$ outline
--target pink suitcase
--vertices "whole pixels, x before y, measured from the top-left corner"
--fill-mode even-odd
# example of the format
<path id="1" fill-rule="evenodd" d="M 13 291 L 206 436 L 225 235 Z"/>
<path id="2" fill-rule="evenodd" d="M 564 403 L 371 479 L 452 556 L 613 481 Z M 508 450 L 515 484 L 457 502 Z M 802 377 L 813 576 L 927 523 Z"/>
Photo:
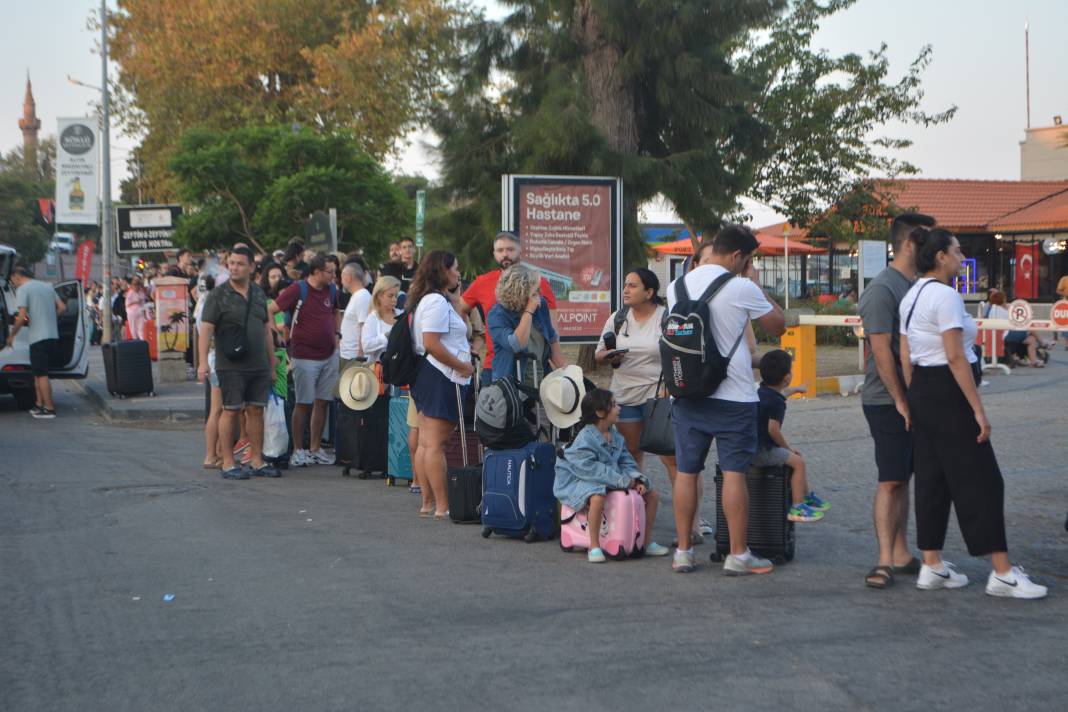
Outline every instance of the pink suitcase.
<path id="1" fill-rule="evenodd" d="M 634 490 L 618 491 L 607 492 L 600 528 L 600 545 L 606 556 L 616 559 L 642 556 L 644 552 L 646 515 L 643 497 Z M 588 508 L 578 512 L 566 506 L 561 507 L 560 547 L 567 552 L 577 549 L 588 550 L 590 541 L 587 529 L 589 525 L 587 520 Z"/>

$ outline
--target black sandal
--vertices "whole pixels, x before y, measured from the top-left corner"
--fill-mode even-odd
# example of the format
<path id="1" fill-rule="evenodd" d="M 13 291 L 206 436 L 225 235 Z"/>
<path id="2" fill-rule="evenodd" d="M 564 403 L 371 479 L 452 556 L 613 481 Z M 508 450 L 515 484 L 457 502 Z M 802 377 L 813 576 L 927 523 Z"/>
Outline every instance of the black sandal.
<path id="1" fill-rule="evenodd" d="M 894 571 L 892 566 L 883 566 L 879 565 L 872 568 L 865 577 L 865 584 L 869 587 L 880 589 L 886 589 L 894 585 Z"/>
<path id="2" fill-rule="evenodd" d="M 921 562 L 917 557 L 912 557 L 912 559 L 906 564 L 902 566 L 895 566 L 891 567 L 894 574 L 918 575 L 921 569 Z"/>

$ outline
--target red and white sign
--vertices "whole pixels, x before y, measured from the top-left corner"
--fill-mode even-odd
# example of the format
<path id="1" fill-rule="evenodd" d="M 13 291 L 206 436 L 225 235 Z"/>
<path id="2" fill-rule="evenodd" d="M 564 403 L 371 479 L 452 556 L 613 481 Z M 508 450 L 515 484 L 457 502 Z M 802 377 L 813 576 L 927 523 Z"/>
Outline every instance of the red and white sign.
<path id="1" fill-rule="evenodd" d="M 91 280 L 93 251 L 94 249 L 94 244 L 92 240 L 84 240 L 79 245 L 76 252 L 75 278 L 83 283 L 83 288 L 87 289 Z"/>
<path id="2" fill-rule="evenodd" d="M 1038 298 L 1038 262 L 1040 254 L 1040 246 L 1037 242 L 1032 244 L 1016 244 L 1015 249 L 1015 275 L 1014 292 L 1017 300 L 1028 298 Z"/>
<path id="3" fill-rule="evenodd" d="M 1016 329 L 1025 329 L 1033 317 L 1032 309 L 1029 303 L 1022 299 L 1018 299 L 1008 304 L 1008 320 Z"/>
<path id="4" fill-rule="evenodd" d="M 521 242 L 523 262 L 538 270 L 548 280 L 556 297 L 556 327 L 562 341 L 582 343 L 596 342 L 610 314 L 618 307 L 620 296 L 622 238 L 620 212 L 620 182 L 614 178 L 551 176 L 505 176 L 505 205 L 512 204 L 512 222 Z"/>
<path id="5" fill-rule="evenodd" d="M 1051 319 L 1054 324 L 1061 327 L 1068 327 L 1068 299 L 1061 299 L 1053 304 L 1051 310 Z"/>

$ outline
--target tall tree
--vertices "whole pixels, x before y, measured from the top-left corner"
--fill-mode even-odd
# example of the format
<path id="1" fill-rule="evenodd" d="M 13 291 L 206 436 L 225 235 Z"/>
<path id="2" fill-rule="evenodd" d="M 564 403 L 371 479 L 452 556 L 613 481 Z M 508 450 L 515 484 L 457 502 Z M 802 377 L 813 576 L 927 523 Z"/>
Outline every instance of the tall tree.
<path id="1" fill-rule="evenodd" d="M 176 241 L 194 248 L 216 247 L 242 240 L 264 251 L 283 246 L 290 237 L 303 234 L 304 221 L 316 210 L 338 209 L 339 234 L 348 247 L 362 247 L 372 257 L 383 256 L 387 243 L 400 237 L 414 222 L 414 206 L 374 159 L 368 156 L 354 138 L 342 134 L 322 135 L 307 129 L 296 131 L 282 127 L 249 127 L 227 132 L 193 129 L 185 133 L 171 165 L 177 179 L 179 197 L 195 209 L 185 214 L 176 231 Z"/>
<path id="2" fill-rule="evenodd" d="M 111 16 L 111 54 L 119 66 L 117 114 L 129 132 L 143 135 L 143 190 L 162 200 L 172 197 L 176 190 L 167 168 L 182 133 L 195 125 L 227 130 L 249 124 L 298 124 L 328 131 L 348 129 L 369 155 L 381 159 L 414 122 L 442 82 L 441 62 L 451 54 L 453 27 L 464 12 L 451 0 L 186 0 L 177 3 L 154 0 L 119 0 L 117 13 Z"/>
<path id="3" fill-rule="evenodd" d="M 37 198 L 50 196 L 52 187 L 26 178 L 22 170 L 16 171 L 0 170 L 0 239 L 17 250 L 22 261 L 32 265 L 43 258 L 48 248 L 50 237 L 50 231 L 41 218 Z"/>
<path id="4" fill-rule="evenodd" d="M 667 196 L 683 217 L 697 228 L 713 227 L 737 210 L 739 196 L 753 194 L 805 223 L 874 170 L 892 174 L 915 170 L 890 152 L 908 145 L 906 140 L 879 137 L 876 132 L 889 121 L 936 123 L 950 119 L 953 109 L 931 115 L 921 110 L 920 74 L 931 56 L 925 49 L 900 81 L 889 81 L 885 47 L 865 58 L 853 54 L 836 58 L 811 47 L 820 20 L 851 5 L 853 0 L 734 0 L 726 4 L 695 0 L 504 0 L 513 12 L 501 22 L 479 21 L 468 26 L 467 47 L 456 68 L 459 79 L 433 116 L 443 159 L 443 192 L 456 211 L 448 227 L 469 260 L 488 264 L 490 229 L 499 214 L 499 174 L 510 172 L 550 172 L 621 176 L 624 181 L 625 259 L 630 263 L 643 259 L 637 228 L 637 204 L 661 192 Z"/>

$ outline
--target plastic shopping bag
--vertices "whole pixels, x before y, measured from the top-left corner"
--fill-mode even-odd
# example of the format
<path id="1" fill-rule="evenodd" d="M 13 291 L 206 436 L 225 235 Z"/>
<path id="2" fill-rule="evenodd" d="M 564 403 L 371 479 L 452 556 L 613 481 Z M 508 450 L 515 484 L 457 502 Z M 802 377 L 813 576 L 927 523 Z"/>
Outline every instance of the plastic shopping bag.
<path id="1" fill-rule="evenodd" d="M 285 403 L 280 397 L 272 393 L 264 417 L 263 456 L 270 459 L 278 458 L 286 453 L 288 445 L 288 434 L 285 413 Z"/>

